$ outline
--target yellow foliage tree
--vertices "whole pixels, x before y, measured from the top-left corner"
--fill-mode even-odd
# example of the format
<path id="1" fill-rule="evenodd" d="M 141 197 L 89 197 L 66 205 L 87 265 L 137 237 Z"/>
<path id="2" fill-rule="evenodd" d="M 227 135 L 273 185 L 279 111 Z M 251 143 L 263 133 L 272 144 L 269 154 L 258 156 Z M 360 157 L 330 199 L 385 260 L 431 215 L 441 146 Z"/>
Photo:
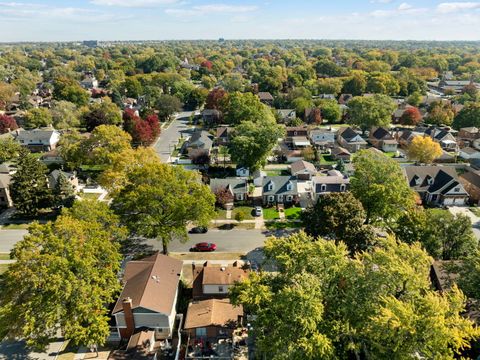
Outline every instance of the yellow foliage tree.
<path id="1" fill-rule="evenodd" d="M 407 151 L 409 159 L 415 160 L 421 163 L 429 164 L 442 155 L 442 150 L 439 144 L 433 141 L 431 137 L 426 136 L 424 137 L 418 136 L 414 138 L 409 146 Z"/>

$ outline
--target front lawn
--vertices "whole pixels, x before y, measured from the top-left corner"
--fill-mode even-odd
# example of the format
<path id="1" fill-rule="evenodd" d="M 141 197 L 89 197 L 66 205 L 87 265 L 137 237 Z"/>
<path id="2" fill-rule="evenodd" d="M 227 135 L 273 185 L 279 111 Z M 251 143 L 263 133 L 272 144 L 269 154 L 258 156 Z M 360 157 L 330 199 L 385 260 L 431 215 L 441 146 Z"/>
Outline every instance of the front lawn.
<path id="1" fill-rule="evenodd" d="M 480 217 L 480 208 L 478 207 L 470 207 L 469 210 L 475 215 L 479 217 Z"/>
<path id="2" fill-rule="evenodd" d="M 284 210 L 286 219 L 292 220 L 296 220 L 300 219 L 300 217 L 302 210 L 300 207 L 289 207 L 291 208 L 287 208 Z"/>
<path id="3" fill-rule="evenodd" d="M 9 253 L 0 253 L 0 260 L 10 260 L 10 256 Z"/>
<path id="4" fill-rule="evenodd" d="M 332 165 L 337 163 L 332 157 L 332 155 L 328 154 L 321 154 L 320 157 L 320 163 L 323 164 Z"/>
<path id="5" fill-rule="evenodd" d="M 83 192 L 79 193 L 79 196 L 83 198 L 83 199 L 98 200 L 98 199 L 101 194 L 99 193 L 86 193 Z"/>
<path id="6" fill-rule="evenodd" d="M 275 207 L 274 209 L 273 207 L 271 208 L 264 208 L 263 211 L 263 216 L 264 220 L 272 220 L 279 219 L 279 214 Z"/>
<path id="7" fill-rule="evenodd" d="M 234 209 L 232 211 L 232 219 L 235 219 L 235 215 L 239 212 L 243 212 L 245 216 L 244 219 L 245 220 L 253 220 L 254 218 L 253 214 L 252 216 L 253 209 L 254 211 L 253 207 L 243 206 L 237 206 L 239 207 L 234 207 Z"/>
<path id="8" fill-rule="evenodd" d="M 226 210 L 222 208 L 216 208 L 217 215 L 217 219 L 224 220 L 226 219 Z"/>
<path id="9" fill-rule="evenodd" d="M 269 170 L 265 171 L 268 177 L 269 176 L 286 176 L 290 175 L 289 171 L 284 169 L 283 170 L 279 169 L 277 170 Z"/>
<path id="10" fill-rule="evenodd" d="M 0 264 L 0 274 L 2 274 L 6 271 L 7 271 L 9 264 Z"/>

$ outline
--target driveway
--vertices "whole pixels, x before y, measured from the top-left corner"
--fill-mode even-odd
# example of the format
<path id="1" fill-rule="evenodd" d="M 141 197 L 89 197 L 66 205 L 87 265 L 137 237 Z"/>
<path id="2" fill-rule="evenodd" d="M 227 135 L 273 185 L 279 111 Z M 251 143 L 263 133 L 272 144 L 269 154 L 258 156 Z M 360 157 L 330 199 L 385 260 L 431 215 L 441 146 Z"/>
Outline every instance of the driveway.
<path id="1" fill-rule="evenodd" d="M 22 240 L 25 234 L 27 234 L 27 230 L 0 230 L 0 253 L 8 253 L 18 241 Z"/>
<path id="2" fill-rule="evenodd" d="M 480 222 L 480 217 L 477 216 L 466 207 L 451 206 L 450 208 L 449 206 L 449 210 L 453 215 L 457 215 L 460 214 L 465 215 L 471 219 L 473 232 L 479 241 L 480 239 L 480 228 L 479 230 Z"/>
<path id="3" fill-rule="evenodd" d="M 58 339 L 57 341 L 50 343 L 46 351 L 42 353 L 33 352 L 27 349 L 24 341 L 6 341 L 0 342 L 0 360 L 52 360 L 56 359 L 57 355 L 61 351 L 63 344 L 63 339 Z"/>
<path id="4" fill-rule="evenodd" d="M 176 115 L 176 119 L 165 129 L 163 129 L 159 137 L 153 146 L 155 150 L 159 156 L 162 162 L 169 162 L 171 153 L 173 152 L 175 146 L 178 142 L 181 137 L 189 136 L 191 131 L 189 130 L 188 121 L 189 117 L 195 112 L 182 112 Z"/>

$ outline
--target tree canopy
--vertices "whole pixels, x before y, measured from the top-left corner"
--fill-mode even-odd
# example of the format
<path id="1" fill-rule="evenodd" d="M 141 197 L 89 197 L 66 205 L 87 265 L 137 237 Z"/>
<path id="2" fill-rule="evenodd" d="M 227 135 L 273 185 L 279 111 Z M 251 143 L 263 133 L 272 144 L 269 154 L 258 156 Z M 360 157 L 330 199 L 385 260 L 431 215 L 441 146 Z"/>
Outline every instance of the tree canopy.
<path id="1" fill-rule="evenodd" d="M 349 123 L 356 125 L 365 130 L 369 129 L 374 126 L 387 126 L 391 123 L 391 119 L 393 112 L 396 108 L 396 106 L 391 98 L 385 95 L 376 94 L 372 96 L 366 97 L 361 96 L 355 97 L 348 103 L 349 111 L 348 109 Z"/>

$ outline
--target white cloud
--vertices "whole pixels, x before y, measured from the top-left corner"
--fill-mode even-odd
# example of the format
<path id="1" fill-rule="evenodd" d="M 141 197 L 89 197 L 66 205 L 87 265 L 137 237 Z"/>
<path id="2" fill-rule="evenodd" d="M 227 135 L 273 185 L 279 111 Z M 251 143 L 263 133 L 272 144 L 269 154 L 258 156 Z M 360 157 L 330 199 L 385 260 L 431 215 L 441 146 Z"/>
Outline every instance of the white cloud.
<path id="1" fill-rule="evenodd" d="M 445 3 L 440 3 L 437 7 L 437 11 L 441 13 L 449 13 L 456 12 L 464 10 L 467 10 L 480 9 L 480 2 L 447 2 Z"/>
<path id="2" fill-rule="evenodd" d="M 136 7 L 149 7 L 167 5 L 171 5 L 179 2 L 177 0 L 91 0 L 90 2 L 95 5 L 125 7 L 135 8 Z"/>
<path id="3" fill-rule="evenodd" d="M 392 0 L 371 0 L 370 3 L 375 3 L 388 4 L 394 1 Z"/>
<path id="4" fill-rule="evenodd" d="M 413 6 L 409 4 L 404 2 L 399 5 L 397 9 L 401 11 L 409 10 L 413 8 Z"/>
<path id="5" fill-rule="evenodd" d="M 178 8 L 171 8 L 164 10 L 167 14 L 179 17 L 184 17 L 199 16 L 216 13 L 217 14 L 221 13 L 224 14 L 243 14 L 255 11 L 259 8 L 253 5 L 239 5 L 217 4 L 208 4 L 206 5 L 200 5 L 194 6 L 188 9 Z"/>

